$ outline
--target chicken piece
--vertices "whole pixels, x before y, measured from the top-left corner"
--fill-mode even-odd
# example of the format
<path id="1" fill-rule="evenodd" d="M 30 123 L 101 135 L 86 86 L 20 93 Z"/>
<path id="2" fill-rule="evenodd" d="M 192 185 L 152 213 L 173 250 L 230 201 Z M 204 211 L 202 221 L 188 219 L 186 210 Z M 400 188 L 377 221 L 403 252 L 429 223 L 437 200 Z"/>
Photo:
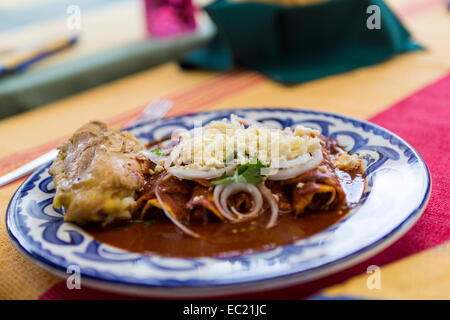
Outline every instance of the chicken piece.
<path id="1" fill-rule="evenodd" d="M 146 148 L 132 134 L 125 132 L 120 132 L 118 128 L 108 127 L 105 123 L 98 121 L 92 121 L 79 128 L 68 141 L 63 143 L 58 148 L 60 152 L 48 171 L 53 178 L 56 189 L 56 193 L 53 203 L 54 207 L 58 209 L 62 207 L 65 209 L 64 221 L 82 224 L 90 222 L 102 222 L 106 224 L 115 220 L 131 219 L 136 203 L 137 192 L 142 189 L 144 182 L 144 174 L 149 172 L 149 160 L 138 152 Z"/>

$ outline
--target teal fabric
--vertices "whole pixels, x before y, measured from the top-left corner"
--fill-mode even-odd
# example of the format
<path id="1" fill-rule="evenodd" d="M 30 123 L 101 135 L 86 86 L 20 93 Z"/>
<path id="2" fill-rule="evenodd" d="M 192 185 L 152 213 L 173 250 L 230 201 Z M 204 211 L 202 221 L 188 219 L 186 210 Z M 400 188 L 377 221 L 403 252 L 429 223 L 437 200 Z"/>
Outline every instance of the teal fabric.
<path id="1" fill-rule="evenodd" d="M 218 28 L 218 33 L 210 43 L 203 47 L 187 54 L 179 63 L 185 68 L 204 68 L 219 71 L 229 70 L 237 65 L 260 72 L 280 83 L 295 84 L 379 63 L 395 55 L 413 50 L 423 49 L 420 45 L 414 42 L 409 33 L 382 0 L 334 0 L 320 4 L 303 6 L 286 6 L 266 3 L 244 2 L 230 2 L 226 0 L 219 0 L 209 5 L 205 9 Z M 379 6 L 381 14 L 381 29 L 367 29 L 366 22 L 370 15 L 366 11 L 371 4 Z"/>

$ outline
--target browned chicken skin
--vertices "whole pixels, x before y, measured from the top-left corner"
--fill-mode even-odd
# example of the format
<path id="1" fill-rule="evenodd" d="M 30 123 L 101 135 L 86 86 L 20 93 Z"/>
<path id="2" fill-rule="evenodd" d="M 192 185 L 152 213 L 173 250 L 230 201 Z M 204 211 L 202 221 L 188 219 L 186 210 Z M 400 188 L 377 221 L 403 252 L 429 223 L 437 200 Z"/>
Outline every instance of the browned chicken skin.
<path id="1" fill-rule="evenodd" d="M 107 223 L 116 220 L 131 219 L 133 211 L 136 205 L 136 193 L 143 188 L 144 180 L 143 175 L 149 171 L 149 161 L 138 152 L 146 148 L 133 136 L 126 132 L 121 132 L 116 128 L 108 127 L 105 123 L 98 121 L 91 121 L 77 130 L 70 139 L 59 146 L 59 154 L 48 171 L 53 178 L 56 189 L 56 195 L 53 203 L 55 208 L 65 207 L 65 221 L 83 224 L 89 222 L 100 222 Z"/>

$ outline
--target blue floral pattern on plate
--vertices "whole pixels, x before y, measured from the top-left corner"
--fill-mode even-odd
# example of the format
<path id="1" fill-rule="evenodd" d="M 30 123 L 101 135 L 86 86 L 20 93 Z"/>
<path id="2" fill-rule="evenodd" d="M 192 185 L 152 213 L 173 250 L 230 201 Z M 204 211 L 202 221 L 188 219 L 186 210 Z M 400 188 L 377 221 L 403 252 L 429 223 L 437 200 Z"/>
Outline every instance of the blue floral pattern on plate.
<path id="1" fill-rule="evenodd" d="M 77 226 L 63 221 L 63 213 L 54 209 L 52 203 L 55 190 L 52 180 L 47 171 L 50 163 L 33 173 L 21 186 L 11 200 L 7 213 L 7 227 L 11 238 L 18 248 L 41 265 L 58 274 L 63 275 L 69 265 L 79 265 L 83 277 L 90 285 L 106 289 L 137 294 L 167 296 L 207 296 L 257 290 L 303 282 L 347 267 L 383 249 L 408 230 L 424 210 L 430 193 L 430 178 L 428 170 L 420 155 L 402 139 L 382 128 L 365 121 L 328 113 L 306 110 L 284 109 L 262 109 L 252 108 L 207 112 L 171 118 L 135 126 L 128 130 L 145 143 L 166 136 L 177 128 L 191 129 L 198 120 L 203 124 L 235 114 L 281 127 L 294 126 L 300 124 L 318 129 L 326 136 L 336 138 L 349 152 L 363 155 L 367 161 L 367 187 L 360 204 L 338 223 L 315 235 L 292 244 L 263 252 L 231 258 L 173 258 L 127 252 L 96 241 Z"/>

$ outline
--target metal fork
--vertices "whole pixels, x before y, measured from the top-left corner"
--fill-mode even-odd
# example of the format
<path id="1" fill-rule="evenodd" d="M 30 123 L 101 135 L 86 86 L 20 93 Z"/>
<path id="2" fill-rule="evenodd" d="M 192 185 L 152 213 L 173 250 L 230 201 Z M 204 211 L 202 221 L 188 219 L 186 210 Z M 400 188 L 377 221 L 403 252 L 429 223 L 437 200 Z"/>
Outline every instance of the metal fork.
<path id="1" fill-rule="evenodd" d="M 16 169 L 0 177 L 0 187 L 10 183 L 26 175 L 31 173 L 37 169 L 44 164 L 55 159 L 58 153 L 58 149 L 52 149 L 52 150 Z M 133 126 L 142 123 L 158 120 L 163 118 L 172 107 L 173 105 L 172 101 L 158 98 L 151 101 L 139 116 L 129 122 L 127 126 Z"/>

